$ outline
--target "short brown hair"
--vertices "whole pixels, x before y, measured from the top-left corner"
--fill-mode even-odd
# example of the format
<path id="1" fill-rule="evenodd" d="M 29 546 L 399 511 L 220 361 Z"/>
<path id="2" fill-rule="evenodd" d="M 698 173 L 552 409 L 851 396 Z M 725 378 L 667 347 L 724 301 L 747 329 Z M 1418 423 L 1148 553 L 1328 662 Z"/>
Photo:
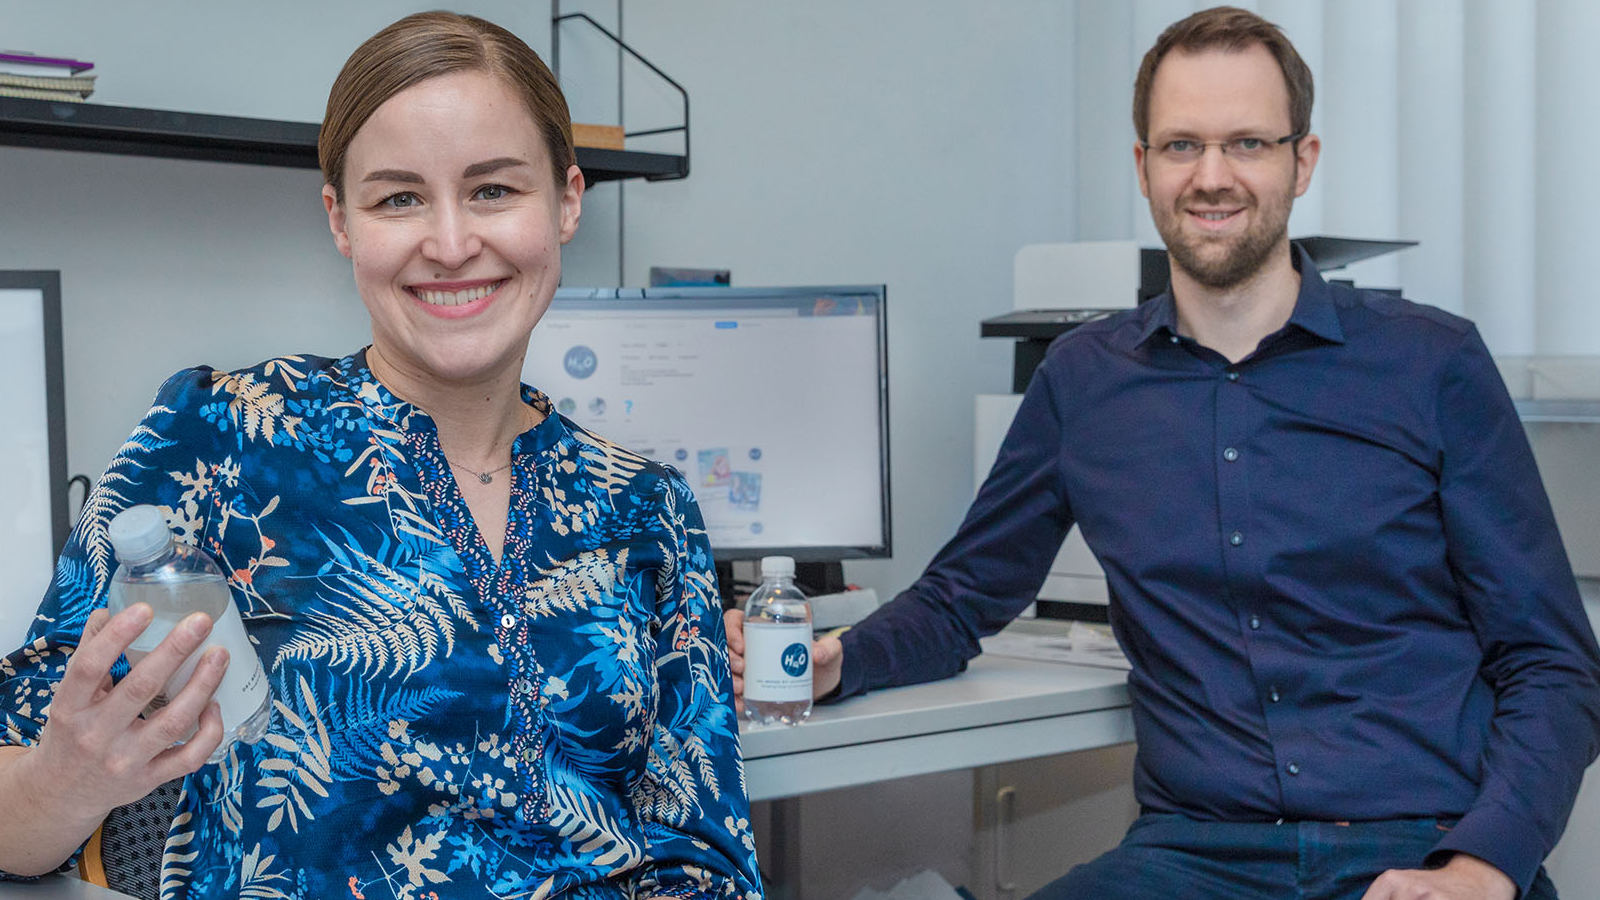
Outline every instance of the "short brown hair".
<path id="1" fill-rule="evenodd" d="M 1256 44 L 1264 46 L 1275 58 L 1284 76 L 1288 90 L 1291 134 L 1302 135 L 1309 132 L 1314 93 L 1313 77 L 1309 68 L 1279 27 L 1252 12 L 1234 7 L 1215 7 L 1194 14 L 1169 26 L 1159 37 L 1143 58 L 1134 86 L 1133 119 L 1137 136 L 1142 143 L 1148 140 L 1149 116 L 1149 98 L 1156 70 L 1163 58 L 1175 48 L 1191 53 L 1206 50 L 1242 51 Z"/>
<path id="2" fill-rule="evenodd" d="M 318 139 L 319 162 L 326 183 L 333 186 L 336 198 L 342 203 L 344 169 L 348 148 L 353 138 L 378 107 L 398 93 L 426 79 L 458 71 L 480 70 L 500 78 L 521 96 L 545 140 L 558 186 L 566 184 L 566 171 L 575 161 L 569 108 L 553 74 L 535 52 L 510 31 L 478 17 L 435 10 L 406 16 L 376 33 L 353 52 L 332 85 Z"/>

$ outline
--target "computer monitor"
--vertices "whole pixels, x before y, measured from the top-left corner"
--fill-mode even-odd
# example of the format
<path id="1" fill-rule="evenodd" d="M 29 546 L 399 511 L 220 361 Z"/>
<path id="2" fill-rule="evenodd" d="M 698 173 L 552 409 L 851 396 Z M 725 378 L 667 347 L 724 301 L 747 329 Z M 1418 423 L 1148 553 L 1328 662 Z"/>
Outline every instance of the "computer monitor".
<path id="1" fill-rule="evenodd" d="M 887 556 L 891 550 L 885 288 L 878 286 L 750 288 L 561 289 L 532 335 L 523 380 L 544 392 L 564 416 L 619 445 L 679 469 L 694 489 L 718 562 L 780 554 L 811 562 Z"/>

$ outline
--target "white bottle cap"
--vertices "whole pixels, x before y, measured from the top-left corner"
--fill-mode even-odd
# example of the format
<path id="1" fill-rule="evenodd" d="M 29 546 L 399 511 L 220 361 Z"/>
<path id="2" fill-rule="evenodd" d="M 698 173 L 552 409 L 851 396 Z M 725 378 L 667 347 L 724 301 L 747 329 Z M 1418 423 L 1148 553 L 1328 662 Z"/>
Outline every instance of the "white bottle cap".
<path id="1" fill-rule="evenodd" d="M 776 577 L 794 577 L 795 563 L 793 557 L 783 556 L 766 556 L 761 559 L 761 572 L 763 578 Z"/>
<path id="2" fill-rule="evenodd" d="M 165 516 L 158 507 L 143 504 L 130 507 L 115 516 L 107 528 L 107 533 L 120 562 L 133 565 L 149 561 L 161 555 L 169 546 L 172 538 Z"/>

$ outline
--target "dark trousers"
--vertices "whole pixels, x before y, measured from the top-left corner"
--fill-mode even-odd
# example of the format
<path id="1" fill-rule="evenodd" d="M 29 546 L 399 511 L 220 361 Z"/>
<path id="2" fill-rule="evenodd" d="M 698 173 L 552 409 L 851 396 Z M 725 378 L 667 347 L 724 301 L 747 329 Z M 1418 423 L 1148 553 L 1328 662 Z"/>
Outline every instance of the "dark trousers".
<path id="1" fill-rule="evenodd" d="M 1030 900 L 1326 900 L 1359 900 L 1375 879 L 1387 869 L 1418 869 L 1448 827 L 1432 819 L 1348 823 L 1305 822 L 1280 824 L 1203 822 L 1172 814 L 1144 814 L 1137 819 L 1118 848 L 1074 869 L 1031 896 Z M 1556 900 L 1557 893 L 1542 869 L 1523 900 Z"/>

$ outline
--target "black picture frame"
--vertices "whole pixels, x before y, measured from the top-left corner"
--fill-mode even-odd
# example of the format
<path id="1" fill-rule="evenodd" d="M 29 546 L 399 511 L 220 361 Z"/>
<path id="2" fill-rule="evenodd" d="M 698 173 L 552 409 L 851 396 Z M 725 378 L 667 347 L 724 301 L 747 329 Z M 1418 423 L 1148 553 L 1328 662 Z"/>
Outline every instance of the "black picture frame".
<path id="1" fill-rule="evenodd" d="M 45 471 L 45 503 L 49 511 L 49 557 L 39 562 L 46 580 L 36 595 L 19 597 L 16 602 L 28 603 L 28 612 L 41 596 L 70 531 L 68 496 L 61 291 L 60 272 L 48 270 L 0 270 L 0 329 L 10 329 L 13 348 L 27 346 L 26 322 L 37 322 L 43 355 L 0 353 L 0 384 L 7 385 L 0 402 L 0 471 L 15 479 L 40 470 L 37 463 L 22 456 L 37 453 L 37 402 L 26 402 L 26 395 L 42 382 L 44 397 Z M 24 573 L 12 573 L 13 584 L 20 585 L 25 579 Z M 25 485 L 19 489 L 19 497 L 28 490 Z M 42 358 L 43 372 L 36 368 Z M 20 536 L 7 534 L 7 541 Z"/>

